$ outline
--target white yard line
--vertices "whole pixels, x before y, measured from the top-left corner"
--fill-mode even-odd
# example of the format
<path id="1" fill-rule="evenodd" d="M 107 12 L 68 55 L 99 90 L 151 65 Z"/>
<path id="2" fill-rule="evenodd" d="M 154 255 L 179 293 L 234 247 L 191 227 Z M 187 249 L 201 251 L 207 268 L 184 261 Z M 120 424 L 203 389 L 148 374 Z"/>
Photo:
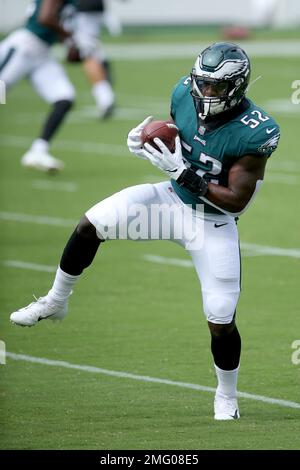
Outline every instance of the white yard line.
<path id="1" fill-rule="evenodd" d="M 244 243 L 242 245 L 242 257 L 253 257 L 269 255 L 270 256 L 283 256 L 296 258 L 300 258 L 300 250 L 290 250 Z M 53 273 L 51 272 L 56 272 L 57 267 L 18 260 L 1 260 L 0 264 L 5 267 Z M 158 255 L 146 254 L 141 257 L 146 261 L 158 264 L 174 266 L 186 268 L 194 268 L 192 260 L 186 259 L 163 257 Z"/>
<path id="2" fill-rule="evenodd" d="M 52 266 L 33 263 L 25 262 L 17 260 L 4 260 L 6 261 L 1 261 L 1 264 L 6 267 L 13 268 L 15 268 L 31 270 L 43 272 L 50 272 L 48 273 L 56 272 L 57 267 Z"/>
<path id="3" fill-rule="evenodd" d="M 159 115 L 166 118 L 169 114 L 170 103 L 166 103 L 165 105 L 156 106 L 152 104 L 148 104 L 141 107 L 132 107 L 118 106 L 110 119 L 114 121 L 124 121 L 143 120 L 147 114 L 154 114 L 158 119 Z M 96 106 L 92 106 L 84 104 L 75 111 L 73 111 L 68 119 L 68 124 L 76 124 L 81 123 L 86 119 L 95 121 L 99 120 L 99 112 Z M 29 127 L 33 124 L 40 123 L 44 117 L 44 113 L 34 112 L 19 112 L 6 116 L 6 122 L 11 122 L 11 123 Z M 23 101 L 28 101 L 28 98 L 25 97 Z M 88 125 L 88 122 L 84 123 Z"/>
<path id="4" fill-rule="evenodd" d="M 42 225 L 58 226 L 69 227 L 74 227 L 78 221 L 68 219 L 52 217 L 44 216 L 40 216 L 25 214 L 16 213 L 8 212 L 0 212 L 0 220 L 15 222 L 32 223 Z"/>
<path id="5" fill-rule="evenodd" d="M 170 265 L 181 267 L 189 268 L 193 267 L 193 264 L 191 260 L 186 260 L 174 258 L 169 258 L 156 255 L 148 254 L 146 254 L 142 256 L 143 259 L 150 262 L 159 264 Z"/>
<path id="6" fill-rule="evenodd" d="M 169 103 L 164 104 L 166 105 L 161 105 L 158 107 L 152 104 L 148 104 L 146 108 L 146 106 L 138 108 L 139 107 L 123 107 L 121 106 L 117 107 L 111 119 L 114 120 L 128 121 L 137 120 L 143 120 L 147 114 L 151 114 L 151 113 L 157 117 L 160 114 L 166 117 L 169 115 Z M 74 123 L 82 123 L 83 120 L 87 118 L 97 118 L 98 111 L 95 107 L 91 106 L 84 106 L 72 113 L 67 122 Z"/>
<path id="7" fill-rule="evenodd" d="M 71 192 L 76 192 L 78 188 L 78 184 L 71 182 L 54 181 L 40 180 L 35 180 L 31 182 L 31 186 L 35 189 L 42 190 L 53 191 L 58 192 L 56 191 Z"/>
<path id="8" fill-rule="evenodd" d="M 107 155 L 117 157 L 132 157 L 127 148 L 126 143 L 124 145 L 110 144 L 106 144 L 94 142 L 79 142 L 75 140 L 70 141 L 66 140 L 60 140 L 53 143 L 53 148 L 62 151 L 70 151 L 107 156 Z M 276 182 L 291 185 L 298 185 L 299 181 L 294 173 L 300 173 L 300 164 L 297 162 L 289 160 L 281 161 L 275 159 L 270 161 L 270 167 L 266 174 L 266 181 L 271 183 Z M 1 145 L 4 147 L 25 148 L 30 146 L 32 142 L 30 138 L 25 136 L 3 135 L 1 138 Z M 166 179 L 162 177 L 153 175 L 147 175 L 143 178 L 143 182 L 158 182 Z M 280 171 L 286 174 L 276 174 Z M 1 152 L 5 155 L 5 151 Z"/>
<path id="9" fill-rule="evenodd" d="M 292 103 L 291 98 L 280 98 L 276 99 L 272 99 L 267 101 L 262 105 L 268 112 L 273 113 L 286 114 L 297 117 L 298 119 L 300 116 L 300 104 L 296 104 Z M 292 77 L 291 80 L 292 82 Z"/>
<path id="10" fill-rule="evenodd" d="M 66 361 L 54 360 L 9 352 L 7 352 L 6 356 L 13 360 L 39 364 L 56 367 L 77 370 L 90 373 L 99 374 L 121 378 L 136 380 L 146 382 L 173 386 L 190 389 L 203 392 L 215 393 L 215 388 L 205 386 L 197 384 L 176 381 L 148 376 L 139 375 L 130 373 L 105 369 L 93 366 L 73 364 Z M 300 409 L 300 403 L 253 394 L 242 392 L 238 392 L 238 396 L 240 397 L 288 408 Z"/>
<path id="11" fill-rule="evenodd" d="M 270 160 L 270 163 L 268 167 L 268 171 L 275 171 L 279 172 L 292 173 L 292 174 L 296 173 L 300 173 L 300 163 L 295 161 L 287 160 L 277 160 L 275 155 L 275 158 Z"/>
<path id="12" fill-rule="evenodd" d="M 283 170 L 279 174 L 276 167 L 275 172 L 270 171 L 266 173 L 266 176 L 263 182 L 267 184 L 270 183 L 277 183 L 289 185 L 293 185 L 298 186 L 300 183 L 300 179 L 298 175 L 287 173 L 290 170 Z M 147 175 L 142 178 L 142 183 L 157 183 L 164 180 L 165 182 L 166 178 L 159 176 L 151 175 Z M 294 171 L 297 172 L 297 170 Z"/>
<path id="13" fill-rule="evenodd" d="M 15 222 L 32 223 L 42 225 L 70 227 L 75 227 L 78 221 L 69 219 L 59 218 L 44 216 L 39 216 L 7 212 L 0 212 L 0 220 Z M 257 255 L 263 255 L 282 256 L 294 258 L 300 258 L 300 249 L 296 248 L 285 248 L 263 245 L 242 242 L 240 247 L 248 252 L 252 252 Z M 155 256 L 156 262 L 160 262 L 163 264 L 171 264 L 175 265 L 177 259 L 179 267 L 184 260 L 173 258 L 169 258 Z M 153 256 L 155 255 L 144 255 L 147 256 Z M 148 262 L 150 260 L 145 258 Z M 168 262 L 171 259 L 171 263 Z"/>
<path id="14" fill-rule="evenodd" d="M 285 249 L 283 248 L 266 246 L 247 243 L 241 243 L 242 257 L 269 256 L 278 256 L 289 257 L 299 259 L 300 257 L 300 249 Z M 146 254 L 141 257 L 145 260 L 154 263 L 165 265 L 169 265 L 188 268 L 193 268 L 194 266 L 191 260 L 185 260 L 178 258 L 170 258 L 157 255 L 150 254 Z"/>
<path id="15" fill-rule="evenodd" d="M 289 185 L 299 186 L 300 182 L 300 178 L 296 175 L 284 174 L 267 173 L 264 182 L 268 184 L 269 183 L 278 183 L 282 184 Z"/>
<path id="16" fill-rule="evenodd" d="M 241 245 L 242 250 L 250 250 L 258 254 L 264 255 L 281 256 L 295 258 L 299 259 L 300 257 L 300 249 L 291 249 L 276 247 L 261 245 L 249 243 L 242 242 Z"/>
<path id="17" fill-rule="evenodd" d="M 139 60 L 168 59 L 172 59 L 177 58 L 184 59 L 197 57 L 202 50 L 210 44 L 206 42 L 173 43 L 155 43 L 106 45 L 106 52 L 111 59 L 141 61 Z M 243 41 L 242 46 L 251 57 L 300 57 L 300 40 L 289 40 L 279 41 Z"/>
<path id="18" fill-rule="evenodd" d="M 210 45 L 212 42 L 178 42 L 162 43 L 156 42 L 121 44 L 106 44 L 105 49 L 108 56 L 111 60 L 126 61 L 142 61 L 155 60 L 178 59 L 195 59 L 203 49 Z M 300 56 L 300 40 L 262 40 L 260 41 L 242 41 L 242 46 L 250 57 L 278 57 L 283 58 L 296 57 Z M 62 60 L 64 56 L 62 47 L 58 45 L 53 48 L 54 55 L 58 60 Z"/>
<path id="19" fill-rule="evenodd" d="M 107 155 L 121 157 L 127 156 L 132 158 L 124 140 L 124 145 L 111 144 L 107 144 L 94 142 L 85 142 L 73 140 L 72 141 L 64 140 L 57 140 L 53 145 L 53 149 L 63 150 L 86 153 L 94 154 L 99 155 Z M 28 137 L 23 136 L 5 135 L 1 135 L 1 145 L 4 147 L 14 147 L 21 148 L 28 147 L 32 144 L 32 139 Z M 3 150 L 1 154 L 6 154 Z"/>

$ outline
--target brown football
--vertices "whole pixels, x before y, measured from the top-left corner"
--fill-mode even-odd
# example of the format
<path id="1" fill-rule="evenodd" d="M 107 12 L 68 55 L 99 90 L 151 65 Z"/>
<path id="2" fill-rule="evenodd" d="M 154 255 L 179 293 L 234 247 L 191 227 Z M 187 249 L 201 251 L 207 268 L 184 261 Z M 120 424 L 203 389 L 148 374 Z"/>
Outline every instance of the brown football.
<path id="1" fill-rule="evenodd" d="M 169 150 L 173 153 L 175 149 L 175 139 L 178 134 L 178 129 L 169 125 L 172 124 L 168 121 L 159 120 L 155 120 L 146 125 L 142 131 L 141 138 L 143 146 L 147 142 L 158 150 L 161 150 L 157 146 L 153 141 L 154 138 L 158 138 L 163 141 L 163 143 L 167 146 Z"/>
<path id="2" fill-rule="evenodd" d="M 82 61 L 82 60 L 79 49 L 74 45 L 71 45 L 67 50 L 66 60 L 70 63 L 78 63 Z"/>

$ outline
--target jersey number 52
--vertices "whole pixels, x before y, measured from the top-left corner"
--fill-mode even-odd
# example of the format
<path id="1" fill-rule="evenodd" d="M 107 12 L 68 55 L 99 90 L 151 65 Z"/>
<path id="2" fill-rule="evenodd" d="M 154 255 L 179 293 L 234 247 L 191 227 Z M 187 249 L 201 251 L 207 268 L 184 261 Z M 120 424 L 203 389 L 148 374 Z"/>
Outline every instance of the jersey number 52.
<path id="1" fill-rule="evenodd" d="M 250 128 L 255 128 L 262 122 L 268 121 L 270 119 L 268 116 L 264 116 L 259 110 L 253 110 L 250 114 L 257 117 L 257 119 L 251 117 L 250 118 L 248 114 L 244 116 L 241 118 L 241 122 L 246 125 L 249 125 Z"/>

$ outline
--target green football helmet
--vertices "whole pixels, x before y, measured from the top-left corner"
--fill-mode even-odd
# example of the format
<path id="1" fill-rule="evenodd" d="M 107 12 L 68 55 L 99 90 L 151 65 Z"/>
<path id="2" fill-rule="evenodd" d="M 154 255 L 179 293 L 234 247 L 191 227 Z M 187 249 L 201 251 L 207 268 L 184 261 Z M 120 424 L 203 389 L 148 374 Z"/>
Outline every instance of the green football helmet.
<path id="1" fill-rule="evenodd" d="M 207 48 L 198 56 L 191 73 L 191 92 L 197 113 L 202 120 L 209 116 L 215 115 L 232 108 L 238 104 L 245 96 L 249 84 L 250 76 L 250 61 L 245 51 L 236 44 L 224 42 L 219 42 L 213 44 Z"/>

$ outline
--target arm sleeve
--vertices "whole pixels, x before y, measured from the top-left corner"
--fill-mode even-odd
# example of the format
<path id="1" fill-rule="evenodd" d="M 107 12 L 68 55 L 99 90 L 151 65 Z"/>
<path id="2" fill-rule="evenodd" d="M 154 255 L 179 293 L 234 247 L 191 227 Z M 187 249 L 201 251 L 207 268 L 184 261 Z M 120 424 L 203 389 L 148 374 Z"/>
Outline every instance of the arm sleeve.
<path id="1" fill-rule="evenodd" d="M 279 142 L 280 136 L 280 130 L 278 125 L 274 123 L 273 125 L 264 126 L 256 132 L 249 136 L 247 140 L 244 136 L 242 142 L 242 150 L 241 155 L 248 155 L 265 156 L 270 157 L 272 153 L 276 150 Z"/>
<path id="2" fill-rule="evenodd" d="M 171 101 L 170 114 L 175 123 L 176 119 L 176 111 L 178 107 L 178 105 L 183 96 L 185 92 L 186 88 L 184 85 L 184 82 L 187 77 L 184 77 L 174 86 L 171 97 Z"/>

